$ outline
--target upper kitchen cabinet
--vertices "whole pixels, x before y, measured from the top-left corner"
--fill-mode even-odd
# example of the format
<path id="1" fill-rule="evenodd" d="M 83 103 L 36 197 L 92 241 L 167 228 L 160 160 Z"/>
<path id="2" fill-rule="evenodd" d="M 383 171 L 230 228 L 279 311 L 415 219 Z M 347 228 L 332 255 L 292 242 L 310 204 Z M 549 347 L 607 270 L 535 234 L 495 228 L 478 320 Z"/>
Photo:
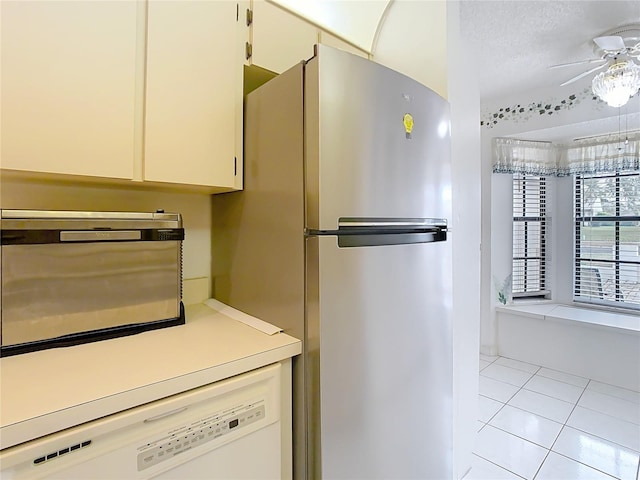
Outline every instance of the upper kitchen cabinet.
<path id="1" fill-rule="evenodd" d="M 212 186 L 222 191 L 242 188 L 242 120 L 243 54 L 248 34 L 244 15 L 250 2 L 208 1 L 174 1 L 150 0 L 148 7 L 145 126 L 145 145 L 143 169 L 143 179 L 147 181 Z"/>
<path id="2" fill-rule="evenodd" d="M 321 30 L 319 34 L 319 43 L 332 47 L 337 48 L 350 53 L 358 55 L 365 58 L 369 58 L 369 54 L 365 51 L 348 43 L 340 38 L 330 33 Z"/>
<path id="3" fill-rule="evenodd" d="M 250 46 L 251 54 L 247 60 L 250 65 L 255 65 L 277 73 L 281 73 L 301 61 L 311 58 L 314 52 L 313 47 L 318 41 L 318 29 L 314 25 L 275 5 L 264 0 L 253 0 L 251 7 L 252 14 L 249 12 L 249 23 L 251 23 L 251 39 Z"/>
<path id="4" fill-rule="evenodd" d="M 134 112 L 136 105 L 137 38 L 139 31 L 138 16 L 139 6 L 136 2 L 22 1 L 1 1 L 1 54 L 2 86 L 1 93 L 2 121 L 0 133 L 2 138 L 0 167 L 7 169 L 131 179 L 134 160 Z"/>

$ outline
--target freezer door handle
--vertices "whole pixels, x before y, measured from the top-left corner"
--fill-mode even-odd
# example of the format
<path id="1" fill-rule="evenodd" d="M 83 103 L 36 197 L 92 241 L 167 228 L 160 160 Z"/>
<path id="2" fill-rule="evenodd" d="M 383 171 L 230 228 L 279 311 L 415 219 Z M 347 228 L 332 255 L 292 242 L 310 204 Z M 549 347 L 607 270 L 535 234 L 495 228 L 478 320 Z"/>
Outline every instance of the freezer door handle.
<path id="1" fill-rule="evenodd" d="M 431 230 L 415 231 L 405 232 L 407 231 L 389 232 L 375 232 L 358 233 L 351 231 L 348 233 L 336 235 L 339 248 L 393 245 L 403 245 L 410 244 L 429 243 L 446 241 L 446 230 L 430 229 Z"/>
<path id="2" fill-rule="evenodd" d="M 359 228 L 392 229 L 400 229 L 404 230 L 411 229 L 425 229 L 423 228 L 447 229 L 447 220 L 442 218 L 365 218 L 341 217 L 338 222 L 339 230 Z"/>
<path id="3" fill-rule="evenodd" d="M 428 243 L 446 241 L 448 232 L 446 219 L 436 218 L 423 218 L 419 219 L 411 218 L 402 219 L 372 218 L 340 218 L 338 224 L 338 230 L 332 230 L 307 231 L 307 235 L 335 235 L 340 248 L 355 247 Z"/>

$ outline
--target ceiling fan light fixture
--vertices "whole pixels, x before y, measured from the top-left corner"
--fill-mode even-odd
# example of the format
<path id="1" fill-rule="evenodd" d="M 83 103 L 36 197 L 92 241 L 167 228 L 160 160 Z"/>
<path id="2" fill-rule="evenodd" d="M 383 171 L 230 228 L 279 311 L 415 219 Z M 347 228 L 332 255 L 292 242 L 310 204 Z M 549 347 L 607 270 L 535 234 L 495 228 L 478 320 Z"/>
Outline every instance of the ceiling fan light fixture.
<path id="1" fill-rule="evenodd" d="M 640 88 L 640 66 L 629 60 L 614 62 L 606 71 L 602 72 L 595 76 L 592 82 L 592 92 L 612 107 L 620 107 L 626 104 L 630 98 L 638 92 Z"/>

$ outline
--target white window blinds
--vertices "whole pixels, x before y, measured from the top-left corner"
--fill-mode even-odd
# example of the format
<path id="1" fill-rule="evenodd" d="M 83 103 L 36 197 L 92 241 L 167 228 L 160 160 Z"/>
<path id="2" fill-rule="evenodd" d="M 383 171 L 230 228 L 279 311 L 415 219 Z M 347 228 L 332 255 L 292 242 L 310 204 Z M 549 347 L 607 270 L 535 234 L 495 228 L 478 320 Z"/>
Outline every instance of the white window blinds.
<path id="1" fill-rule="evenodd" d="M 513 174 L 513 255 L 512 278 L 512 294 L 514 298 L 526 296 L 541 296 L 547 294 L 546 287 L 546 237 L 547 231 L 546 208 L 546 182 L 545 177 Z"/>
<path id="2" fill-rule="evenodd" d="M 640 310 L 640 171 L 592 175 L 575 175 L 575 247 L 574 300 L 579 301 Z"/>

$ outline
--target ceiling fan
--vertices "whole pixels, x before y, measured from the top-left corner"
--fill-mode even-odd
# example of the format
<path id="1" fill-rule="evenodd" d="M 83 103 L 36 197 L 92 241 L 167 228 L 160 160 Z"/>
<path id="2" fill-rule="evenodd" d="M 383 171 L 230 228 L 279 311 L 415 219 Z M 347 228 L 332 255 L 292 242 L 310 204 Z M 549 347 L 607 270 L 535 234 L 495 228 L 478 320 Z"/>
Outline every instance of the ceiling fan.
<path id="1" fill-rule="evenodd" d="M 640 25 L 627 25 L 629 26 L 620 27 L 593 39 L 594 51 L 600 57 L 585 60 L 554 65 L 548 68 L 552 69 L 584 64 L 588 64 L 599 63 L 599 65 L 573 77 L 561 84 L 563 86 L 570 84 L 610 64 L 615 63 L 615 60 L 620 57 L 634 57 L 640 60 Z"/>
<path id="2" fill-rule="evenodd" d="M 615 29 L 593 39 L 594 51 L 599 58 L 595 58 L 574 62 L 560 64 L 549 67 L 551 69 L 586 64 L 599 64 L 563 82 L 560 86 L 568 85 L 590 74 L 607 67 L 605 71 L 595 76 L 592 83 L 593 92 L 612 106 L 618 107 L 624 105 L 630 97 L 636 94 L 640 87 L 640 40 L 640 25 L 633 24 Z"/>

